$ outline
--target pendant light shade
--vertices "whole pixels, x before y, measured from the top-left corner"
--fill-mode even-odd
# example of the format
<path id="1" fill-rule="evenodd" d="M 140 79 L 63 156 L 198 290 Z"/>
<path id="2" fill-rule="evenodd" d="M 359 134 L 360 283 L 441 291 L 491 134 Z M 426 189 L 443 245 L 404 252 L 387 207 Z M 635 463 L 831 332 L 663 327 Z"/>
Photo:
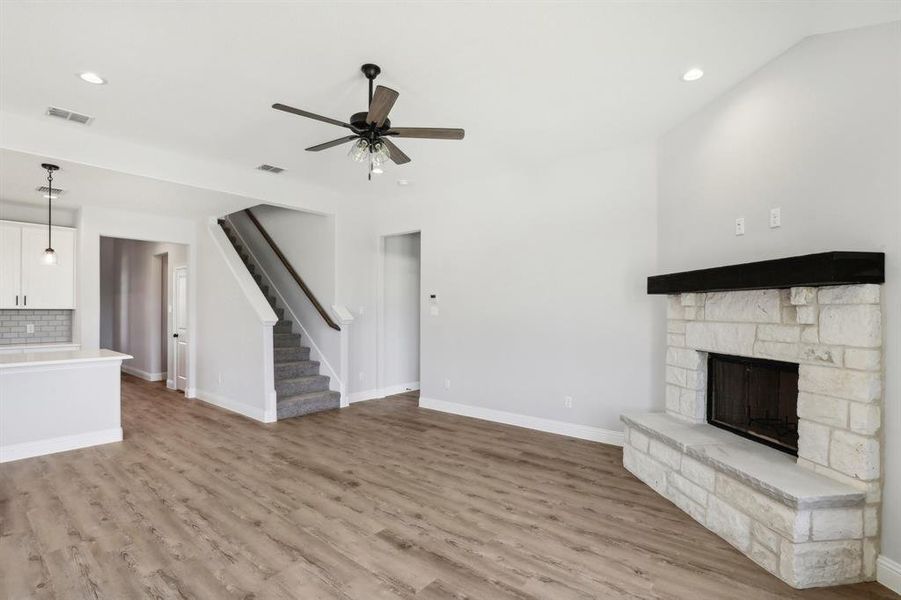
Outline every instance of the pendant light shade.
<path id="1" fill-rule="evenodd" d="M 54 265 L 58 264 L 58 257 L 52 246 L 52 200 L 54 196 L 52 184 L 53 178 L 53 172 L 60 168 L 56 165 L 44 163 L 41 166 L 47 171 L 48 191 L 47 197 L 48 201 L 48 246 L 45 250 L 43 255 L 42 262 L 46 265 Z"/>

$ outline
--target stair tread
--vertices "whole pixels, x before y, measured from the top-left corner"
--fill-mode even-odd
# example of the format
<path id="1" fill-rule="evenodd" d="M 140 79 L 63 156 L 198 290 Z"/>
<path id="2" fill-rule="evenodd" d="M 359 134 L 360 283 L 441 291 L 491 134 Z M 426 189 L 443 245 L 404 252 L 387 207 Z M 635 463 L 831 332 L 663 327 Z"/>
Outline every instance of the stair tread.
<path id="1" fill-rule="evenodd" d="M 279 383 L 284 383 L 299 382 L 313 380 L 329 380 L 328 376 L 326 376 L 319 374 L 314 374 L 312 375 L 303 375 L 295 377 L 288 378 L 280 380 Z"/>
<path id="2" fill-rule="evenodd" d="M 340 392 L 331 390 L 324 390 L 322 391 L 306 392 L 299 394 L 278 398 L 276 403 L 281 404 L 291 402 L 301 402 L 311 400 L 318 400 L 324 397 L 329 397 L 340 398 Z"/>

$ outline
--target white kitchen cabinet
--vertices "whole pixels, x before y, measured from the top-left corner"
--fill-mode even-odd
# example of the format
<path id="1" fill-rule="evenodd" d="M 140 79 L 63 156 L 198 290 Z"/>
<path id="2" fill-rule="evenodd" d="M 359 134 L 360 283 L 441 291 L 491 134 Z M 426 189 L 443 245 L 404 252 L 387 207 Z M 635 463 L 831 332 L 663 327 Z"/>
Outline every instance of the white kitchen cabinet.
<path id="1" fill-rule="evenodd" d="M 22 300 L 21 285 L 21 226 L 17 224 L 6 223 L 0 222 L 0 309 L 18 308 Z"/>
<path id="2" fill-rule="evenodd" d="M 75 230 L 68 228 L 53 227 L 52 242 L 57 258 L 57 264 L 49 265 L 44 262 L 44 251 L 47 247 L 47 226 L 8 222 L 1 222 L 0 227 L 0 248 L 2 252 L 0 259 L 0 308 L 39 309 L 75 309 Z"/>

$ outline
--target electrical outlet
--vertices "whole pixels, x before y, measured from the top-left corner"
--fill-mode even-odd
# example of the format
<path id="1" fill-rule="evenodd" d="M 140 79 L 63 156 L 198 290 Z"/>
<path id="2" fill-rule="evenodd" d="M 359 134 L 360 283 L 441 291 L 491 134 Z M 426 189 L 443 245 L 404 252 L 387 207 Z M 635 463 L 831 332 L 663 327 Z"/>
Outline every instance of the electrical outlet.
<path id="1" fill-rule="evenodd" d="M 573 406 L 573 398 L 570 396 L 565 396 L 563 400 L 565 409 L 566 408 L 572 408 Z"/>
<path id="2" fill-rule="evenodd" d="M 769 228 L 777 228 L 781 227 L 781 208 L 772 208 L 770 211 Z"/>
<path id="3" fill-rule="evenodd" d="M 450 390 L 451 388 L 451 380 L 448 378 L 446 378 L 444 382 L 444 386 L 446 390 Z"/>
<path id="4" fill-rule="evenodd" d="M 26 333 L 31 334 L 33 334 L 35 330 L 34 325 L 35 324 L 29 323 L 27 324 L 26 325 Z"/>
<path id="5" fill-rule="evenodd" d="M 744 217 L 740 217 L 735 220 L 735 236 L 741 236 L 745 234 L 745 221 Z"/>

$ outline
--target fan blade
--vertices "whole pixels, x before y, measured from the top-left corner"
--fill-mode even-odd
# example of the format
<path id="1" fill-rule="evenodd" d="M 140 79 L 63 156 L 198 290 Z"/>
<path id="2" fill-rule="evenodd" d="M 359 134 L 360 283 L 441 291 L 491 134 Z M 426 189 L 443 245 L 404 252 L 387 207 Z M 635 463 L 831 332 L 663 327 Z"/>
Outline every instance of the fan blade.
<path id="1" fill-rule="evenodd" d="M 398 91 L 382 86 L 377 86 L 374 92 L 367 117 L 367 122 L 371 124 L 374 123 L 377 127 L 381 127 L 399 95 Z"/>
<path id="2" fill-rule="evenodd" d="M 279 103 L 271 105 L 274 109 L 305 117 L 320 121 L 354 130 L 357 130 L 349 124 L 327 117 L 319 115 Z"/>
<path id="3" fill-rule="evenodd" d="M 392 127 L 387 133 L 387 135 L 395 135 L 402 138 L 415 138 L 438 139 L 460 140 L 464 138 L 464 130 L 455 128 L 416 128 Z"/>
<path id="4" fill-rule="evenodd" d="M 381 138 L 381 140 L 389 149 L 390 158 L 394 163 L 399 165 L 407 163 L 411 161 L 411 159 L 386 137 Z"/>
<path id="5" fill-rule="evenodd" d="M 306 151 L 311 151 L 316 152 L 333 147 L 358 139 L 358 136 L 354 135 L 341 138 L 317 145 L 307 148 L 306 147 Z"/>

